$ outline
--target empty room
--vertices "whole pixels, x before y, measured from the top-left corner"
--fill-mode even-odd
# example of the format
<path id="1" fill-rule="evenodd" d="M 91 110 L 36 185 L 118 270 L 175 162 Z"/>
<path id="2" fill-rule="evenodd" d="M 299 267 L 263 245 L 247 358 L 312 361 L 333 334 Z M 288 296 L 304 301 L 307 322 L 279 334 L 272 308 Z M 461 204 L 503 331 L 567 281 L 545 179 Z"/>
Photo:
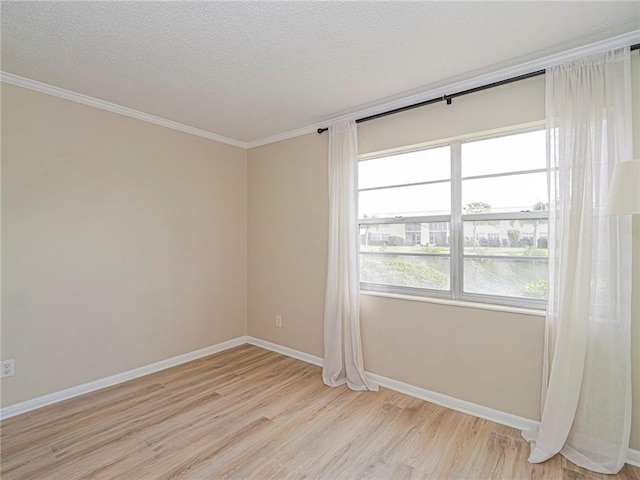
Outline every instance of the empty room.
<path id="1" fill-rule="evenodd" d="M 52 479 L 463 479 L 640 480 L 640 1 L 0 1 L 1 262 L 0 379 L 0 475 L 3 480 Z"/>

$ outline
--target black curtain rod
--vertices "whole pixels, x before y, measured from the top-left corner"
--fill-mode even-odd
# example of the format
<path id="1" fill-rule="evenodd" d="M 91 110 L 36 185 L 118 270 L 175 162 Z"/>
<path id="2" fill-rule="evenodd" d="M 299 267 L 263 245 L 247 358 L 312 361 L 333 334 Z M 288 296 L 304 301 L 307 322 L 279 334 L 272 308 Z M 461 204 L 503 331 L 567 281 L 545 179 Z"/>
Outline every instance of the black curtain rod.
<path id="1" fill-rule="evenodd" d="M 452 102 L 452 99 L 458 97 L 469 94 L 508 84 L 545 74 L 546 69 L 536 71 L 480 86 L 448 95 L 446 95 L 395 109 L 358 119 L 354 122 L 361 123 L 413 109 L 428 105 L 445 101 L 449 106 Z M 629 50 L 640 50 L 640 44 L 631 45 Z M 328 130 L 328 128 L 318 128 L 316 133 L 320 134 Z"/>

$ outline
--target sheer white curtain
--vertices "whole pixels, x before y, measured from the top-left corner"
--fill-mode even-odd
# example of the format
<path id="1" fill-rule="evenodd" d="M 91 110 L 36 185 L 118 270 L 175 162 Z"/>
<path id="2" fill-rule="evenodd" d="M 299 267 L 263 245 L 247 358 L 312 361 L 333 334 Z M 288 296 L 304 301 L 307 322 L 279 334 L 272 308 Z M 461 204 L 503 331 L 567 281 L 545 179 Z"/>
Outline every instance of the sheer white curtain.
<path id="1" fill-rule="evenodd" d="M 330 386 L 338 386 L 346 383 L 351 390 L 377 390 L 377 385 L 365 378 L 359 319 L 359 275 L 358 252 L 357 203 L 357 128 L 355 122 L 349 122 L 329 127 L 329 154 L 328 158 L 329 204 L 328 263 L 324 318 L 324 355 L 323 378 L 324 383 Z"/>
<path id="2" fill-rule="evenodd" d="M 632 158 L 631 89 L 629 48 L 590 56 L 546 71 L 546 106 L 550 187 L 550 243 L 549 247 L 550 283 L 546 331 L 542 419 L 537 431 L 525 432 L 525 437 L 532 442 L 530 463 L 542 462 L 559 452 L 577 465 L 601 473 L 615 473 L 624 466 L 629 443 L 631 412 L 631 376 L 630 343 L 631 299 L 631 216 L 607 216 L 605 204 L 611 175 L 615 164 Z"/>

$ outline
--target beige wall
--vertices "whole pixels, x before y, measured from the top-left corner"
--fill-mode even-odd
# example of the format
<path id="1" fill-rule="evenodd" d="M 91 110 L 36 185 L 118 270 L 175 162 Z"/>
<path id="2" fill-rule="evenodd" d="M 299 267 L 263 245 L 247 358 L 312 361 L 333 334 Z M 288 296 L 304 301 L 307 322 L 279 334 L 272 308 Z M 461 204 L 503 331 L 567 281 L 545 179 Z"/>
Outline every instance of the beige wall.
<path id="1" fill-rule="evenodd" d="M 15 358 L 16 376 L 2 379 L 2 407 L 189 352 L 246 334 L 246 151 L 240 149 L 7 84 L 2 84 L 2 359 Z"/>
<path id="2" fill-rule="evenodd" d="M 323 328 L 322 321 L 326 275 L 328 204 L 326 157 L 327 159 L 327 137 L 313 134 L 249 150 L 249 229 L 248 261 L 249 267 L 248 302 L 249 335 L 321 357 L 323 349 Z M 275 327 L 275 315 L 282 315 L 282 328 Z"/>
<path id="3" fill-rule="evenodd" d="M 542 342 L 545 324 L 541 317 L 461 307 L 361 295 L 361 312 L 366 370 L 394 379 L 481 405 L 529 418 L 538 416 L 541 374 Z"/>
<path id="4" fill-rule="evenodd" d="M 361 295 L 361 320 L 366 370 L 444 394 L 532 419 L 539 419 L 544 317 Z M 249 151 L 249 255 L 248 324 L 249 334 L 315 355 L 323 354 L 321 341 L 326 254 L 325 246 L 327 209 L 326 164 L 327 135 L 311 134 Z M 437 104 L 359 125 L 360 154 L 369 152 L 544 120 L 544 79 L 539 77 L 455 100 L 453 105 Z M 634 390 L 632 448 L 640 448 L 640 302 L 634 304 L 633 333 Z M 636 221 L 634 237 L 634 298 L 640 298 L 640 222 Z M 282 329 L 275 327 L 273 317 L 287 308 L 293 309 L 285 316 Z M 640 125 L 640 91 L 635 88 L 635 126 Z M 640 85 L 639 62 L 634 54 L 634 85 Z M 636 155 L 640 156 L 640 136 L 635 135 Z M 292 248 L 283 249 L 288 242 Z M 278 228 L 267 228 L 274 223 Z"/>
<path id="5" fill-rule="evenodd" d="M 457 136 L 489 131 L 544 120 L 544 76 L 539 76 L 482 92 L 453 99 L 451 106 L 443 102 L 358 124 L 359 153 L 363 154 L 432 141 L 441 140 Z"/>

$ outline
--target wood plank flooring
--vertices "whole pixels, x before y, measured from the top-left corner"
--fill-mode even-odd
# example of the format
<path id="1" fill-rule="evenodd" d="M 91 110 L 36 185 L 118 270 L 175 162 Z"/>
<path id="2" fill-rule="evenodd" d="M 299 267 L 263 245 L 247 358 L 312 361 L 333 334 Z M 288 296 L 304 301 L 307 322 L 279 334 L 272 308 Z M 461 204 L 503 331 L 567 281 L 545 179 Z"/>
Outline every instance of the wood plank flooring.
<path id="1" fill-rule="evenodd" d="M 244 345 L 234 349 L 5 420 L 1 424 L 1 476 L 3 480 L 51 479 L 208 479 L 217 478 L 240 479 L 568 479 L 574 480 L 615 479 L 640 480 L 640 468 L 627 466 L 616 476 L 601 475 L 578 468 L 558 455 L 540 466 L 527 463 L 529 448 L 518 431 L 385 389 L 375 393 L 325 387 L 318 367 L 253 346 Z"/>

